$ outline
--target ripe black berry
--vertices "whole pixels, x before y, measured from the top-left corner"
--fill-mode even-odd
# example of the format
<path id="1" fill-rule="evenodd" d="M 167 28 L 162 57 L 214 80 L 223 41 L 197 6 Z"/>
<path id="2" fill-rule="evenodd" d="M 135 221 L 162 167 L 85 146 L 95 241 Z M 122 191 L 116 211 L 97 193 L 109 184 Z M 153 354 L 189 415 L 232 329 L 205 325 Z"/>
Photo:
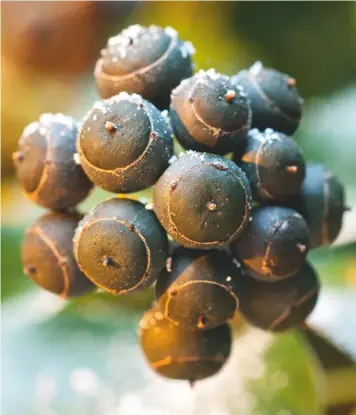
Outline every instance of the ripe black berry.
<path id="1" fill-rule="evenodd" d="M 296 274 L 300 269 L 303 264 L 310 245 L 310 235 L 307 224 L 301 215 L 292 209 L 274 206 L 267 206 L 253 209 L 249 224 L 243 233 L 231 246 L 231 251 L 236 257 L 241 259 L 250 270 L 251 275 L 259 279 L 267 281 L 273 281 L 285 278 Z"/>
<path id="2" fill-rule="evenodd" d="M 191 250 L 180 247 L 172 253 L 170 267 L 162 273 L 158 279 L 156 287 L 156 295 L 159 306 L 165 317 L 176 324 L 194 329 L 198 328 L 205 329 L 218 326 L 233 318 L 238 304 L 236 293 L 236 284 L 242 270 L 236 266 L 233 259 L 227 252 L 218 250 L 205 251 Z"/>
<path id="3" fill-rule="evenodd" d="M 156 309 L 152 309 L 144 314 L 139 324 L 139 334 L 141 346 L 147 360 L 150 366 L 161 375 L 168 378 L 186 380 L 192 382 L 206 378 L 215 374 L 220 370 L 228 358 L 230 353 L 232 340 L 230 327 L 226 324 L 207 330 L 191 330 L 187 328 L 180 327 L 165 319 L 162 313 Z"/>
<path id="4" fill-rule="evenodd" d="M 155 211 L 162 225 L 170 235 L 174 239 L 187 248 L 209 249 L 229 243 L 241 233 L 248 221 L 250 209 L 251 193 L 249 184 L 242 170 L 233 162 L 220 156 L 189 151 L 178 158 L 164 173 L 155 185 L 153 200 Z"/>
<path id="5" fill-rule="evenodd" d="M 234 159 L 245 172 L 249 180 L 254 198 L 261 200 L 266 200 L 285 201 L 296 195 L 300 190 L 305 174 L 305 162 L 301 150 L 294 140 L 282 133 L 267 129 L 263 132 L 254 129 L 249 132 L 246 146 L 241 159 L 236 158 Z"/>
<path id="6" fill-rule="evenodd" d="M 264 68 L 261 62 L 257 62 L 248 70 L 244 70 L 239 73 L 233 78 L 233 82 L 243 87 L 250 101 L 252 112 L 252 126 L 261 130 L 271 128 L 289 135 L 293 135 L 299 124 L 302 111 L 302 100 L 295 86 L 296 82 L 294 78 L 273 69 Z"/>
<path id="7" fill-rule="evenodd" d="M 343 212 L 348 209 L 345 206 L 345 201 L 344 188 L 341 182 L 327 169 L 322 165 L 318 164 L 308 163 L 306 167 L 306 176 L 299 196 L 293 201 L 292 205 L 297 211 L 301 213 L 308 223 L 311 235 L 311 248 L 315 248 L 332 243 L 336 238 L 342 226 Z"/>
<path id="8" fill-rule="evenodd" d="M 143 27 L 139 25 L 133 25 L 124 30 L 118 35 L 109 39 L 106 48 L 101 51 L 101 57 L 97 62 L 94 74 L 99 92 L 102 98 L 108 98 L 122 91 L 130 93 L 138 93 L 161 109 L 168 107 L 172 89 L 178 85 L 182 79 L 190 77 L 192 73 L 192 65 L 191 56 L 195 51 L 190 42 L 182 42 L 175 30 L 169 27 L 164 29 L 156 26 Z"/>
<path id="9" fill-rule="evenodd" d="M 218 74 L 212 69 L 206 72 L 201 70 L 190 79 L 183 80 L 179 86 L 173 91 L 170 110 L 173 129 L 178 140 L 184 148 L 189 149 L 219 154 L 225 154 L 243 147 L 251 120 L 251 111 L 248 100 L 241 87 L 233 84 L 229 77 Z"/>
<path id="10" fill-rule="evenodd" d="M 90 291 L 96 287 L 85 276 L 79 269 L 74 258 L 72 241 L 75 229 L 81 216 L 74 214 L 68 214 L 56 212 L 43 215 L 37 222 L 25 232 L 22 248 L 22 261 L 24 265 L 24 272 L 37 284 L 41 287 L 64 298 L 78 296 Z"/>
<path id="11" fill-rule="evenodd" d="M 144 189 L 153 185 L 166 168 L 173 153 L 173 139 L 172 132 L 167 120 L 153 105 L 136 94 L 130 95 L 124 92 L 107 100 L 98 101 L 84 119 L 78 134 L 78 150 L 81 163 L 87 174 L 95 184 L 111 192 L 127 193 Z"/>
<path id="12" fill-rule="evenodd" d="M 90 280 L 100 287 L 114 294 L 123 294 L 144 288 L 152 284 L 164 267 L 168 252 L 168 243 L 166 235 L 152 211 L 146 210 L 144 205 L 139 202 L 127 199 L 112 198 L 93 208 L 81 221 L 76 231 L 74 241 L 74 253 L 80 268 Z"/>
<path id="13" fill-rule="evenodd" d="M 316 304 L 318 297 L 320 287 L 317 275 L 311 266 L 306 262 L 296 275 L 286 279 L 272 283 L 263 281 L 259 281 L 247 275 L 239 280 L 240 286 L 238 290 L 239 296 L 239 310 L 244 317 L 253 325 L 265 330 L 278 331 L 283 331 L 301 325 L 312 311 Z"/>
<path id="14" fill-rule="evenodd" d="M 93 185 L 89 180 L 75 160 L 77 128 L 75 119 L 59 114 L 42 114 L 39 120 L 28 125 L 24 130 L 19 142 L 19 150 L 13 154 L 13 160 L 17 170 L 17 176 L 24 189 L 27 196 L 35 203 L 51 209 L 63 209 L 75 206 L 87 196 Z"/>

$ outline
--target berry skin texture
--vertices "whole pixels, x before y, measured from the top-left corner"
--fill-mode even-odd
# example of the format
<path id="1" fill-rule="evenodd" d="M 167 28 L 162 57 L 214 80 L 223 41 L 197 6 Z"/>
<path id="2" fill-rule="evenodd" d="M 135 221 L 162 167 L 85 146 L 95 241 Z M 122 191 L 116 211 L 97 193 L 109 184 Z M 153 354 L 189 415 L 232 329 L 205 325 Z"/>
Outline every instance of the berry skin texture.
<path id="1" fill-rule="evenodd" d="M 292 135 L 298 127 L 301 118 L 302 110 L 302 99 L 299 95 L 295 86 L 296 82 L 294 78 L 273 69 L 264 68 L 261 62 L 257 62 L 248 70 L 244 70 L 240 72 L 232 78 L 234 83 L 243 87 L 250 101 L 252 112 L 252 128 L 257 128 L 261 130 L 269 128 L 282 132 L 288 135 Z"/>
<path id="2" fill-rule="evenodd" d="M 38 285 L 44 289 L 56 294 L 63 298 L 79 296 L 91 291 L 96 287 L 85 276 L 79 269 L 74 258 L 73 251 L 73 244 L 72 240 L 76 227 L 81 216 L 77 214 L 70 214 L 57 212 L 53 212 L 44 215 L 37 220 L 25 233 L 22 245 L 22 260 L 24 267 L 24 273 Z"/>
<path id="3" fill-rule="evenodd" d="M 146 358 L 151 368 L 163 376 L 172 379 L 187 380 L 193 383 L 198 380 L 204 379 L 217 373 L 227 360 L 230 354 L 232 338 L 230 326 L 226 324 L 207 330 L 192 330 L 182 327 L 177 326 L 171 322 L 164 318 L 163 314 L 157 309 L 152 309 L 144 314 L 139 324 L 139 335 L 141 347 Z"/>
<path id="4" fill-rule="evenodd" d="M 50 209 L 60 210 L 75 206 L 87 196 L 93 185 L 87 177 L 81 167 L 75 160 L 77 128 L 76 122 L 73 118 L 59 114 L 42 114 L 38 121 L 31 123 L 25 128 L 19 141 L 18 151 L 13 154 L 13 159 L 19 181 L 23 187 L 27 197 L 37 204 Z"/>
<path id="5" fill-rule="evenodd" d="M 152 25 L 148 27 L 143 27 L 139 25 L 133 25 L 124 30 L 120 34 L 109 39 L 105 49 L 101 50 L 101 57 L 97 62 L 94 73 L 98 89 L 102 98 L 108 98 L 123 91 L 140 94 L 159 108 L 164 109 L 169 106 L 171 90 L 179 84 L 181 80 L 192 76 L 192 64 L 191 55 L 196 52 L 190 42 L 184 42 L 180 40 L 176 31 L 169 27 L 163 28 Z"/>
<path id="6" fill-rule="evenodd" d="M 170 111 L 174 133 L 178 140 L 184 148 L 204 152 L 223 154 L 234 151 L 243 147 L 251 121 L 251 109 L 247 98 L 241 87 L 233 84 L 229 77 L 215 73 L 214 68 L 207 71 L 200 71 L 191 78 L 182 81 L 180 85 L 172 92 Z"/>
<path id="7" fill-rule="evenodd" d="M 300 190 L 305 174 L 305 162 L 301 150 L 294 140 L 282 133 L 267 129 L 263 132 L 254 129 L 249 131 L 247 142 L 244 152 L 240 160 L 237 156 L 234 160 L 242 169 L 246 174 L 249 179 L 254 199 L 261 201 L 277 201 L 282 202 L 295 196 Z"/>
<path id="8" fill-rule="evenodd" d="M 191 250 L 179 246 L 173 253 L 171 258 L 170 269 L 165 270 L 158 279 L 156 286 L 156 296 L 159 307 L 167 319 L 180 326 L 196 329 L 207 329 L 218 326 L 233 318 L 238 304 L 236 293 L 236 282 L 241 276 L 241 269 L 237 268 L 232 258 L 226 251 L 218 250 L 205 251 Z"/>
<path id="9" fill-rule="evenodd" d="M 164 267 L 168 253 L 168 243 L 166 235 L 152 211 L 146 210 L 144 205 L 139 202 L 127 199 L 112 198 L 94 207 L 83 219 L 78 225 L 74 239 L 74 252 L 78 265 L 88 278 L 99 287 L 113 294 L 124 294 L 145 288 L 152 284 Z"/>
<path id="10" fill-rule="evenodd" d="M 84 118 L 83 123 L 79 131 L 77 144 L 80 161 L 87 175 L 97 186 L 112 192 L 129 193 L 144 189 L 153 185 L 166 168 L 173 153 L 173 137 L 171 128 L 164 116 L 153 105 L 136 94 L 130 95 L 124 92 L 107 100 L 98 101 Z"/>
<path id="11" fill-rule="evenodd" d="M 234 162 L 217 155 L 189 151 L 180 156 L 164 173 L 155 185 L 153 199 L 154 209 L 160 222 L 170 236 L 186 248 L 203 249 L 210 249 L 228 244 L 241 233 L 248 221 L 251 205 L 251 193 L 249 184 L 244 173 Z"/>
<path id="12" fill-rule="evenodd" d="M 243 233 L 231 246 L 231 253 L 238 258 L 242 260 L 253 277 L 266 281 L 276 281 L 294 275 L 299 271 L 303 264 L 310 245 L 310 235 L 307 224 L 301 215 L 292 209 L 274 206 L 266 206 L 253 209 L 250 222 Z"/>
<path id="13" fill-rule="evenodd" d="M 339 233 L 342 226 L 343 214 L 347 209 L 345 206 L 345 194 L 343 185 L 330 171 L 320 164 L 308 163 L 306 167 L 306 176 L 300 194 L 290 205 L 299 212 L 306 220 L 309 226 L 311 237 L 311 249 L 330 244 L 335 240 Z"/>
<path id="14" fill-rule="evenodd" d="M 286 279 L 272 283 L 257 280 L 246 274 L 243 279 L 239 280 L 240 286 L 238 290 L 239 294 L 239 310 L 248 322 L 253 325 L 262 329 L 272 331 L 284 331 L 301 325 L 312 311 L 317 302 L 320 286 L 317 275 L 311 266 L 306 262 L 296 275 Z"/>

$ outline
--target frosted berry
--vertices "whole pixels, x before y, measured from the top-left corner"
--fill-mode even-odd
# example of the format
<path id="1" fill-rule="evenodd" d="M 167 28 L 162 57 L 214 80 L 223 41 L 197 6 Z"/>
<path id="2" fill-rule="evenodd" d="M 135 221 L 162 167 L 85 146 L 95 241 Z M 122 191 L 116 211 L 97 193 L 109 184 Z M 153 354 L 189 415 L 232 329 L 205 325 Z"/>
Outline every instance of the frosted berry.
<path id="1" fill-rule="evenodd" d="M 97 62 L 94 73 L 98 89 L 102 98 L 108 98 L 122 91 L 139 94 L 161 109 L 168 108 L 171 90 L 178 85 L 182 79 L 190 77 L 192 73 L 192 61 L 191 57 L 195 52 L 191 43 L 181 41 L 176 31 L 170 27 L 163 28 L 153 25 L 146 27 L 138 25 L 132 25 L 116 36 L 109 38 L 106 46 L 101 52 L 101 56 Z"/>
<path id="2" fill-rule="evenodd" d="M 233 162 L 223 157 L 211 154 L 189 151 L 180 156 L 164 173 L 155 185 L 153 201 L 155 211 L 159 220 L 170 236 L 182 245 L 188 248 L 201 249 L 209 249 L 227 244 L 240 235 L 248 221 L 250 211 L 251 193 L 249 183 L 243 171 Z"/>
<path id="3" fill-rule="evenodd" d="M 282 133 L 267 129 L 263 132 L 254 129 L 249 131 L 247 142 L 242 157 L 234 159 L 246 174 L 249 180 L 254 198 L 261 201 L 276 201 L 283 202 L 292 198 L 299 193 L 305 174 L 305 162 L 301 150 L 294 140 Z"/>
<path id="4" fill-rule="evenodd" d="M 75 159 L 77 130 L 77 124 L 73 118 L 59 114 L 42 114 L 39 120 L 28 125 L 24 130 L 19 142 L 19 150 L 13 154 L 13 159 L 17 172 L 18 179 L 23 187 L 26 195 L 34 202 L 47 208 L 60 210 L 75 206 L 87 196 L 93 185 Z"/>
<path id="5" fill-rule="evenodd" d="M 264 68 L 261 62 L 257 62 L 248 70 L 244 70 L 238 73 L 233 79 L 234 83 L 243 87 L 250 101 L 252 112 L 252 127 L 262 130 L 267 128 L 271 128 L 291 136 L 296 130 L 300 122 L 302 111 L 302 99 L 299 95 L 296 86 L 296 80 L 290 76 L 273 69 Z"/>
<path id="6" fill-rule="evenodd" d="M 243 147 L 251 121 L 251 112 L 248 100 L 242 88 L 233 84 L 229 77 L 217 73 L 212 69 L 205 71 L 200 71 L 191 78 L 182 81 L 180 85 L 173 91 L 170 110 L 173 130 L 177 139 L 184 148 L 198 151 L 222 154 L 235 151 Z"/>
<path id="7" fill-rule="evenodd" d="M 107 100 L 98 101 L 89 112 L 84 119 L 78 134 L 78 150 L 80 161 L 86 173 L 97 186 L 112 192 L 128 193 L 144 189 L 153 185 L 167 167 L 173 152 L 173 137 L 169 123 L 157 108 L 136 94 L 130 95 L 124 92 Z"/>

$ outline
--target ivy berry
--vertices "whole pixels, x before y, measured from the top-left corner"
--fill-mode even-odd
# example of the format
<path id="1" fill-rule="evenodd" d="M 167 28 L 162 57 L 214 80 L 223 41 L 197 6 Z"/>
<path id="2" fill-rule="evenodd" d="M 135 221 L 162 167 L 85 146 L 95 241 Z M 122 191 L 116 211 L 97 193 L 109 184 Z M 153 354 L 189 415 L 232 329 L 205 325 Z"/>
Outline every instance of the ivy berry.
<path id="1" fill-rule="evenodd" d="M 195 52 L 191 43 L 181 41 L 176 31 L 170 27 L 163 28 L 153 25 L 146 27 L 134 25 L 125 29 L 116 36 L 109 38 L 107 45 L 101 52 L 101 57 L 97 62 L 94 73 L 98 89 L 102 98 L 109 98 L 123 91 L 140 94 L 160 109 L 168 108 L 171 90 L 179 84 L 181 80 L 192 76 L 192 61 L 191 57 Z"/>

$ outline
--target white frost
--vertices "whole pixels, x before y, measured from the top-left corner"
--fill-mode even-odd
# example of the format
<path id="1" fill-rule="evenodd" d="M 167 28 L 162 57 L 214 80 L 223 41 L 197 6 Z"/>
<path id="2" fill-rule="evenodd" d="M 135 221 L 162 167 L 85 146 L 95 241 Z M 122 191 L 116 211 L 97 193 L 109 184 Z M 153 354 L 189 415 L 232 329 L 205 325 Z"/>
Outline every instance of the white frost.
<path id="1" fill-rule="evenodd" d="M 257 61 L 250 67 L 249 72 L 252 73 L 254 75 L 258 75 L 262 70 L 263 69 L 263 65 L 261 61 Z"/>
<path id="2" fill-rule="evenodd" d="M 176 30 L 169 26 L 166 26 L 164 30 L 166 34 L 170 36 L 172 38 L 177 38 L 178 36 L 178 34 Z"/>
<path id="3" fill-rule="evenodd" d="M 23 137 L 27 137 L 32 134 L 36 132 L 37 131 L 39 127 L 39 123 L 36 121 L 37 122 L 33 122 L 26 126 L 23 132 Z"/>

